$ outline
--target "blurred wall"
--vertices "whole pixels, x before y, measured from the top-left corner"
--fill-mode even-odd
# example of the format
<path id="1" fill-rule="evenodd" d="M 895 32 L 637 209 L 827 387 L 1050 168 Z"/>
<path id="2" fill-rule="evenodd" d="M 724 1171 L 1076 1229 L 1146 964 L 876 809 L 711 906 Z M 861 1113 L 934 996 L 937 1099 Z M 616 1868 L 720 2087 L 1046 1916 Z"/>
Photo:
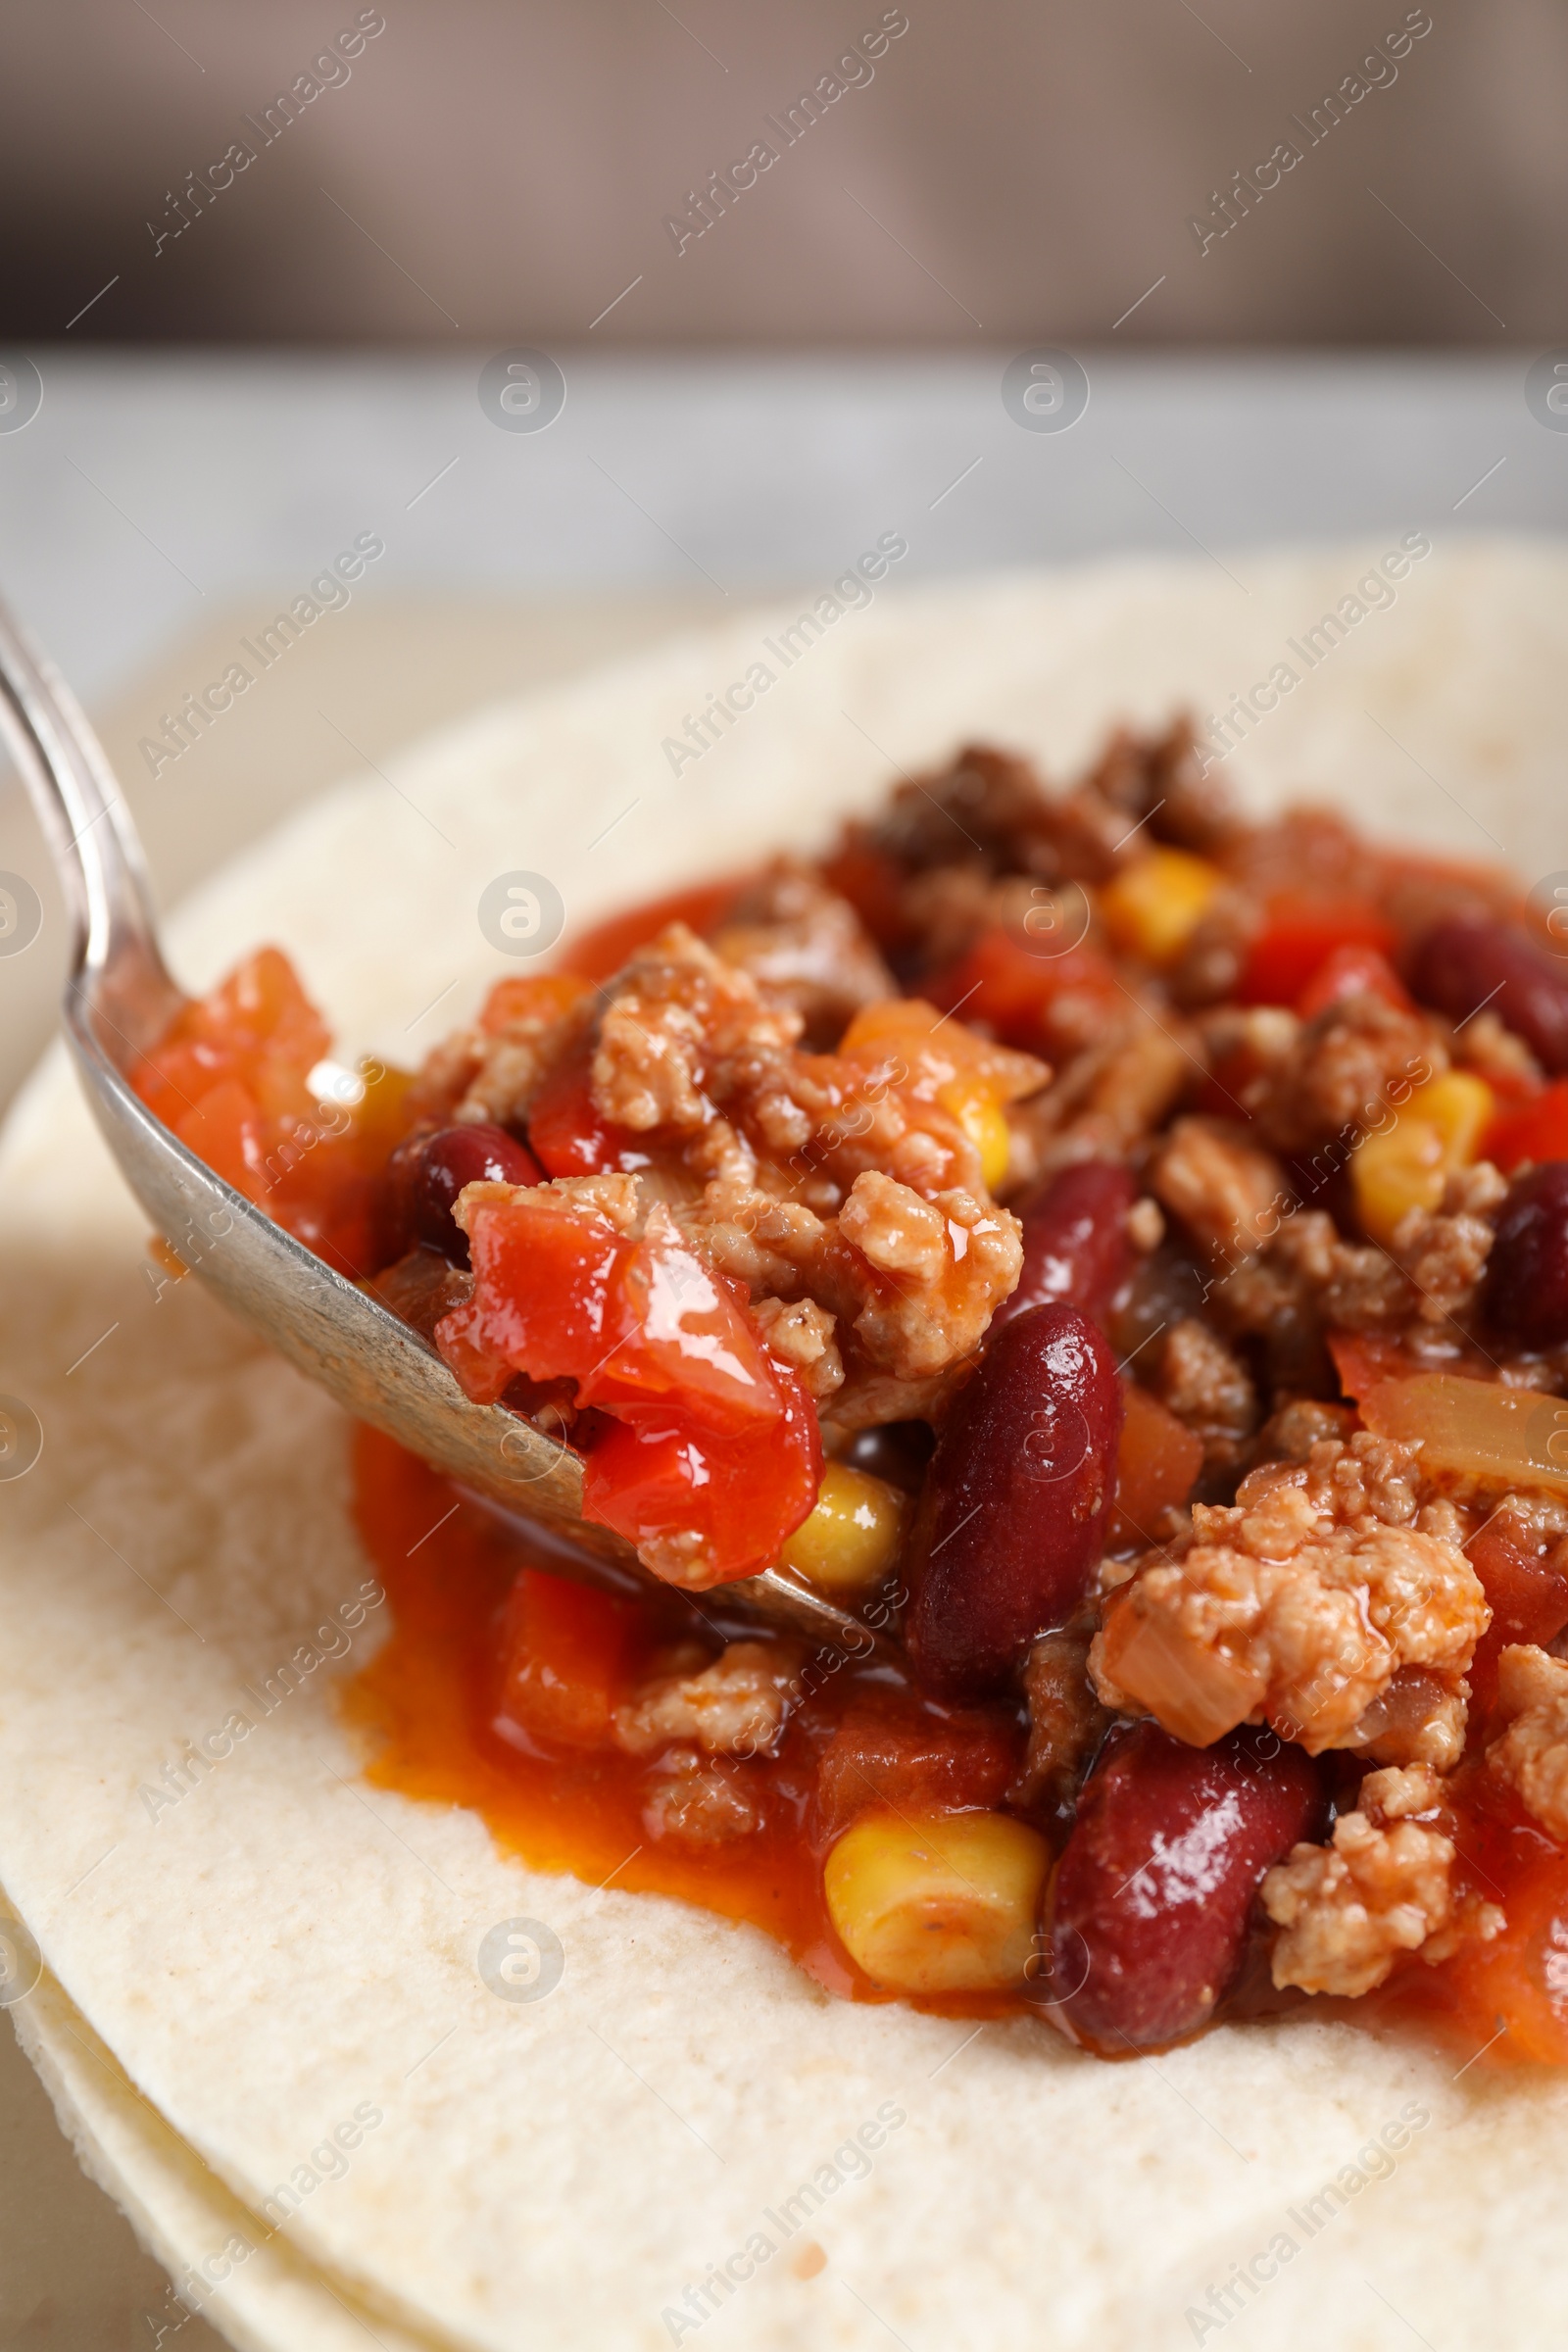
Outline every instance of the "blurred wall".
<path id="1" fill-rule="evenodd" d="M 6 221 L 0 335 L 263 340 L 818 344 L 986 341 L 1529 343 L 1562 339 L 1560 226 L 1568 197 L 1568 21 L 1558 0 L 1317 0 L 1310 9 L 1261 0 L 6 0 L 0 118 L 0 197 Z"/>

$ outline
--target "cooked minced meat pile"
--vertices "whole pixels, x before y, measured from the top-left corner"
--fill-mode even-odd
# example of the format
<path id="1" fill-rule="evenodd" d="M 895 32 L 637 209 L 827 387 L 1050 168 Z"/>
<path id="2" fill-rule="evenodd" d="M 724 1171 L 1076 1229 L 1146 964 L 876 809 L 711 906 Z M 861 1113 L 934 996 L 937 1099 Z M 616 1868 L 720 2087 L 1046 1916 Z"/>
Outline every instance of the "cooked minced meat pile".
<path id="1" fill-rule="evenodd" d="M 539 1608 L 508 1618 L 499 1721 L 531 1752 L 598 1749 L 634 1777 L 649 1839 L 720 1856 L 782 1833 L 812 1846 L 831 1930 L 859 1979 L 914 1994 L 1016 1993 L 1088 2047 L 1110 2053 L 1177 2040 L 1224 2008 L 1440 1985 L 1453 2017 L 1523 2016 L 1555 1998 L 1541 1942 L 1568 1889 L 1568 953 L 1506 874 L 1374 843 L 1322 808 L 1245 818 L 1181 723 L 1154 739 L 1119 732 L 1080 782 L 1052 790 L 1026 759 L 979 746 L 908 782 L 831 845 L 605 925 L 545 972 L 511 974 L 415 1074 L 362 1069 L 358 1101 L 328 1124 L 318 1088 L 329 1041 L 281 957 L 267 950 L 177 1021 L 137 1081 L 158 1114 L 234 1184 L 426 1336 L 470 1397 L 507 1406 L 584 1463 L 584 1515 L 619 1533 L 688 1613 L 636 1639 L 569 1740 Z M 880 1629 L 875 1667 L 813 1676 L 808 1646 L 761 1625 L 716 1636 L 699 1601 L 769 1567 L 810 1584 Z"/>

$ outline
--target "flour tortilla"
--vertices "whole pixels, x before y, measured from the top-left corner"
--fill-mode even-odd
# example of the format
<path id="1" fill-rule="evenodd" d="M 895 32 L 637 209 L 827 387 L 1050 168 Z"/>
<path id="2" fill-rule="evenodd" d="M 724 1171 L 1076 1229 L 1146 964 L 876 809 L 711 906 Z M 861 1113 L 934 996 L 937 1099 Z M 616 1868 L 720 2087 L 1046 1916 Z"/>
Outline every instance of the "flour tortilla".
<path id="1" fill-rule="evenodd" d="M 328 1686 L 370 1652 L 379 1613 L 156 1821 L 139 1791 L 230 1714 L 369 1574 L 347 1518 L 346 1426 L 317 1392 L 257 1347 L 190 1280 L 156 1296 L 142 1269 L 144 1227 L 55 1053 L 19 1102 L 0 1152 L 0 1391 L 26 1399 L 45 1429 L 39 1463 L 0 1492 L 0 1884 L 38 1938 L 53 1984 L 123 2073 L 122 2111 L 150 2104 L 212 2190 L 151 2220 L 159 2160 L 124 2135 L 111 2170 L 143 2228 L 187 2262 L 215 2252 L 243 2208 L 259 2253 L 324 2286 L 282 2314 L 225 2284 L 204 2310 L 241 2342 L 338 2352 L 343 2296 L 385 2339 L 458 2347 L 820 2346 L 1175 2348 L 1238 2329 L 1253 2347 L 1556 2342 L 1568 2272 L 1556 2185 L 1568 2161 L 1568 2080 L 1489 2074 L 1302 2013 L 1117 2067 L 1084 2059 L 1032 2020 L 986 2028 L 829 1999 L 762 1936 L 671 1902 L 531 1872 L 497 1852 L 479 1819 L 366 1788 Z M 1392 542 L 1200 564 L 1127 564 L 892 597 L 840 619 L 718 744 L 675 778 L 662 743 L 754 662 L 790 613 L 752 615 L 559 693 L 482 714 L 373 779 L 340 787 L 206 888 L 171 927 L 175 970 L 200 987 L 264 938 L 290 949 L 347 1047 L 410 1060 L 509 969 L 476 929 L 478 894 L 498 872 L 549 875 L 574 923 L 785 844 L 811 845 L 887 784 L 975 736 L 1022 747 L 1058 778 L 1091 754 L 1110 722 L 1214 710 L 1258 679 L 1365 574 Z M 1438 545 L 1266 718 L 1235 767 L 1260 809 L 1301 794 L 1337 800 L 1378 829 L 1549 873 L 1561 809 L 1559 682 L 1568 671 L 1568 555 L 1552 547 L 1452 540 Z M 503 2002 L 475 1971 L 485 1932 L 517 1917 L 546 1923 L 564 1947 L 564 1977 L 546 1999 Z M 358 2108 L 379 2113 L 337 2179 L 311 2157 Z M 299 2204 L 266 2247 L 265 2200 L 292 2179 Z M 843 2150 L 877 2116 L 900 2116 L 867 2162 Z M 1406 2113 L 1397 2162 L 1356 2154 Z M 684 2299 L 731 2258 L 744 2282 Z"/>

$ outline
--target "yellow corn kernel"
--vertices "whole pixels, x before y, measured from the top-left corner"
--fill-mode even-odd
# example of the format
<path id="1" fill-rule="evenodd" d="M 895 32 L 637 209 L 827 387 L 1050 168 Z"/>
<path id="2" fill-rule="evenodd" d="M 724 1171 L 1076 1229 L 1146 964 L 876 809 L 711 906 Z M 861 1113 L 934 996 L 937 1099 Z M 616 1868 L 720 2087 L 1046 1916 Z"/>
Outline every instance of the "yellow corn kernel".
<path id="1" fill-rule="evenodd" d="M 1351 1158 L 1351 1174 L 1358 1218 L 1369 1237 L 1387 1247 L 1403 1216 L 1413 1207 L 1433 1211 L 1440 1207 L 1447 1175 L 1472 1164 L 1496 1105 L 1491 1087 L 1471 1072 L 1451 1071 L 1415 1090 L 1388 1127 L 1362 1138 Z"/>
<path id="2" fill-rule="evenodd" d="M 1032 1950 L 1049 1865 L 1049 1848 L 1037 1833 L 1007 1815 L 979 1811 L 910 1820 L 890 1811 L 863 1814 L 833 1847 L 825 1865 L 824 1887 L 832 1924 L 852 1956 L 876 1984 L 892 1990 L 931 1994 L 1000 1988 L 1021 1982 Z"/>
<path id="3" fill-rule="evenodd" d="M 1010 1153 L 1010 1132 L 1003 1107 L 990 1086 L 959 1078 L 939 1088 L 936 1101 L 956 1118 L 979 1154 L 982 1179 L 988 1191 L 995 1193 L 1006 1174 Z"/>
<path id="4" fill-rule="evenodd" d="M 815 1507 L 783 1546 L 781 1561 L 827 1592 L 850 1593 L 869 1589 L 892 1567 L 901 1544 L 907 1511 L 906 1497 L 887 1482 L 846 1465 L 830 1462 L 824 1470 Z"/>
<path id="5" fill-rule="evenodd" d="M 1117 946 L 1159 967 L 1176 960 L 1223 880 L 1219 870 L 1208 861 L 1178 850 L 1162 848 L 1152 851 L 1122 870 L 1099 895 L 1102 913 Z"/>

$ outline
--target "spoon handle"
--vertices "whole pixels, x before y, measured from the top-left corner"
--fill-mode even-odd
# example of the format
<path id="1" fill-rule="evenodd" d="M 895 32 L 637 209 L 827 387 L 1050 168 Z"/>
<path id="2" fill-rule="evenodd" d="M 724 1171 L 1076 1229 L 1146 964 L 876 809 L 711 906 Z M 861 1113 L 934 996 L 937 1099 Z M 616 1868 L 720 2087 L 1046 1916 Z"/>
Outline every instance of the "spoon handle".
<path id="1" fill-rule="evenodd" d="M 4 604 L 0 602 L 0 728 L 18 763 L 48 845 L 77 933 L 73 986 L 129 1033 L 124 1042 L 136 1048 L 150 1042 L 149 1027 L 165 1022 L 178 998 L 160 953 L 140 844 L 114 770 L 72 691 Z"/>

